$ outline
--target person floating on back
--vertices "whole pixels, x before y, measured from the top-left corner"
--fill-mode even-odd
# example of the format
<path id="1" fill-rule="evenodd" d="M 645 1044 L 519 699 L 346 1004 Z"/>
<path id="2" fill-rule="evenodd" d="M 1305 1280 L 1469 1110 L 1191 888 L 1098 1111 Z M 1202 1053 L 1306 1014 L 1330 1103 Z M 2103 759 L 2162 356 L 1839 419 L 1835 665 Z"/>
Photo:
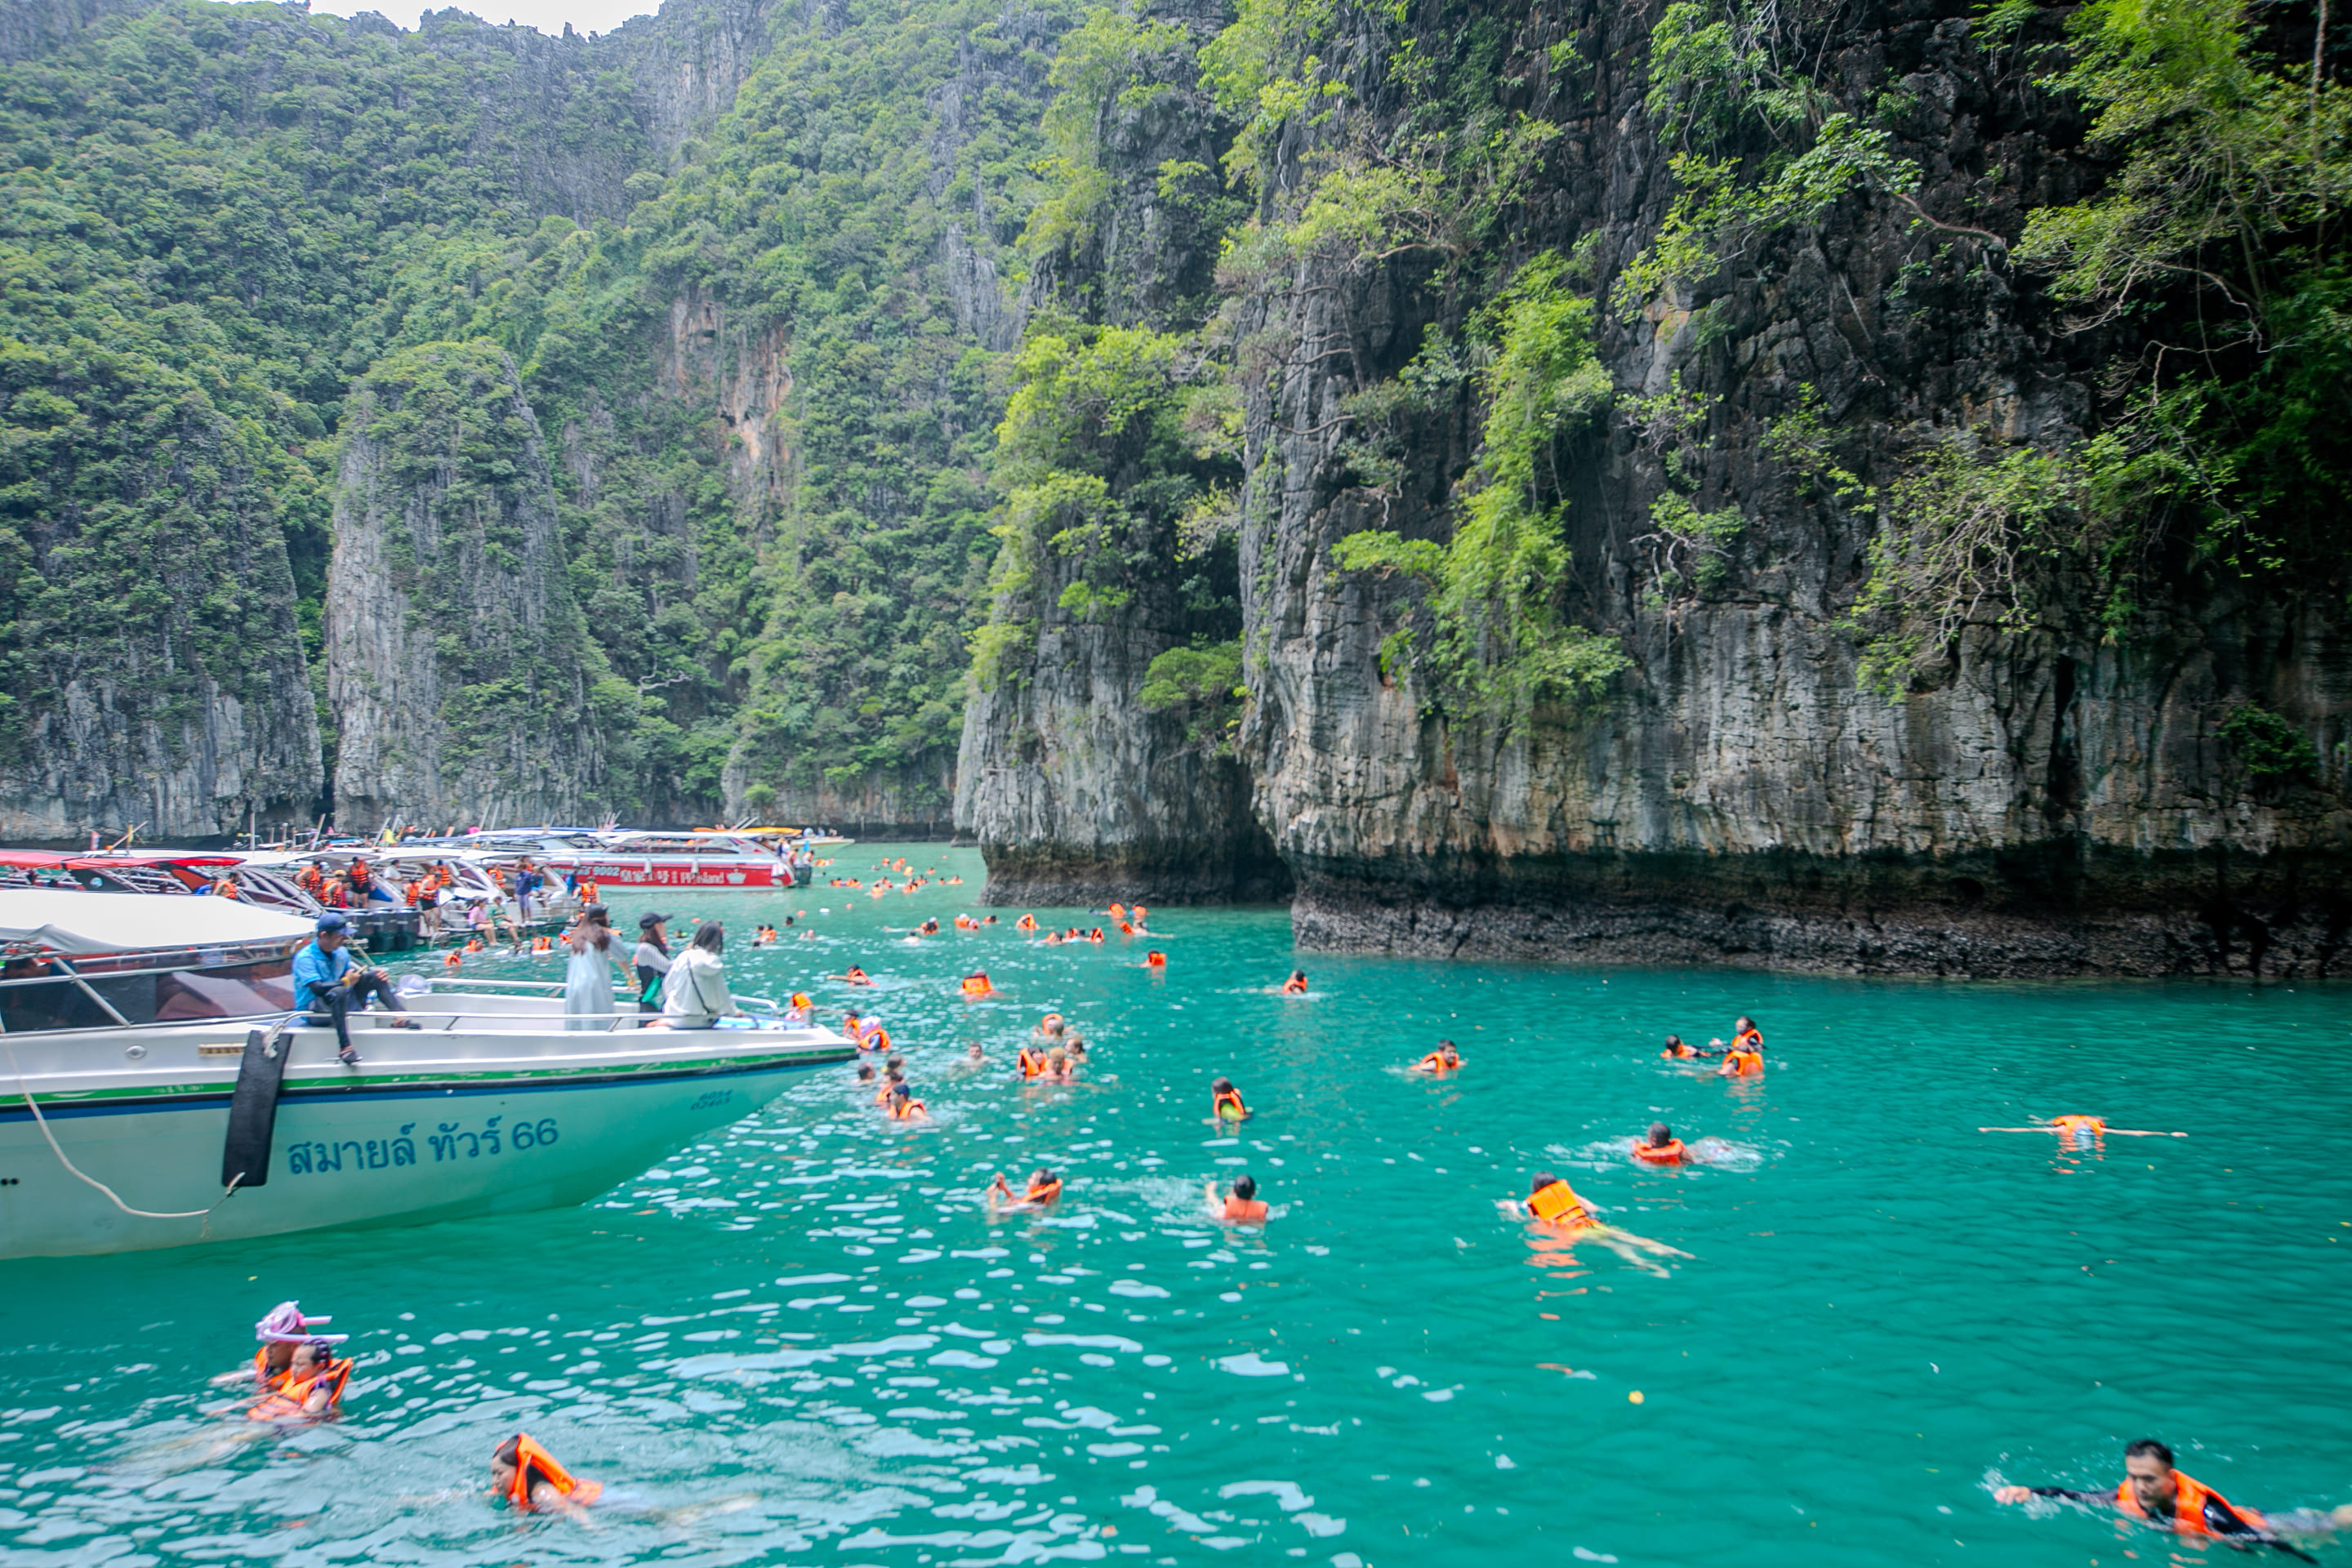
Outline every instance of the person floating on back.
<path id="1" fill-rule="evenodd" d="M 2315 1561 L 2277 1538 L 2281 1528 L 2302 1533 L 2352 1526 L 2352 1504 L 2330 1511 L 2301 1510 L 2270 1519 L 2253 1510 L 2233 1507 L 2221 1494 L 2174 1468 L 2172 1450 L 2159 1439 L 2141 1438 L 2125 1448 L 2125 1479 L 2111 1491 L 2048 1487 L 2003 1486 L 1993 1493 L 1996 1502 L 2021 1503 L 2032 1497 L 2051 1497 L 2113 1508 L 2120 1513 L 2180 1535 L 2264 1544 L 2308 1561 Z"/>
<path id="2" fill-rule="evenodd" d="M 1305 995 L 1308 990 L 1307 978 L 1303 969 L 1295 969 L 1290 976 L 1280 988 L 1283 994 Z"/>
<path id="3" fill-rule="evenodd" d="M 1633 1158 L 1643 1163 L 1667 1165 L 1691 1163 L 1691 1156 L 1683 1142 L 1673 1135 L 1667 1124 L 1661 1121 L 1652 1123 L 1645 1139 L 1634 1140 L 1632 1149 Z"/>
<path id="4" fill-rule="evenodd" d="M 1456 1070 L 1464 1064 L 1454 1040 L 1440 1039 L 1437 1047 L 1416 1063 L 1412 1070 L 1434 1074 L 1441 1074 Z"/>
<path id="5" fill-rule="evenodd" d="M 604 1489 L 602 1483 L 574 1477 L 527 1433 L 518 1433 L 497 1447 L 491 1463 L 494 1489 L 518 1510 L 575 1512 L 596 1500 Z"/>
<path id="6" fill-rule="evenodd" d="M 1257 1189 L 1254 1178 L 1245 1173 L 1234 1177 L 1228 1193 L 1221 1194 L 1213 1182 L 1204 1187 L 1204 1197 L 1213 1216 L 1223 1222 L 1252 1225 L 1264 1224 L 1268 1217 L 1269 1205 L 1256 1196 Z"/>
<path id="7" fill-rule="evenodd" d="M 2067 1146 L 2078 1149 L 2101 1143 L 2105 1136 L 2167 1136 L 2184 1139 L 2188 1133 L 2112 1128 L 2102 1118 L 2081 1114 L 2053 1116 L 2047 1122 L 2021 1127 L 1979 1127 L 1979 1132 L 2054 1132 L 2060 1135 Z"/>
<path id="8" fill-rule="evenodd" d="M 1219 1077 L 1213 1080 L 1213 1121 L 1221 1125 L 1237 1125 L 1252 1114 L 1247 1109 L 1239 1091 L 1229 1079 Z"/>
<path id="9" fill-rule="evenodd" d="M 1669 1034 L 1665 1038 L 1664 1047 L 1660 1054 L 1663 1058 L 1681 1059 L 1696 1058 L 1721 1053 L 1712 1050 L 1705 1049 L 1686 1044 L 1676 1035 Z"/>

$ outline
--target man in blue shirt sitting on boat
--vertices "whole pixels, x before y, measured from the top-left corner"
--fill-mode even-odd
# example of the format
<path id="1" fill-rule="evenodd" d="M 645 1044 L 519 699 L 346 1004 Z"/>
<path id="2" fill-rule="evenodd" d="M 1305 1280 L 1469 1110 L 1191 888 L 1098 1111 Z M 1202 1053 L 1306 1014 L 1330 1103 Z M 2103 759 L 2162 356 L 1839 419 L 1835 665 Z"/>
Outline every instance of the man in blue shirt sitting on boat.
<path id="1" fill-rule="evenodd" d="M 359 968 L 347 948 L 348 925 L 344 916 L 331 910 L 319 917 L 314 940 L 298 952 L 291 966 L 297 1003 L 310 1010 L 311 1024 L 331 1023 L 338 1037 L 340 1059 L 347 1066 L 357 1066 L 360 1059 L 350 1040 L 347 1012 L 355 998 L 363 1005 L 371 995 L 380 1000 L 395 1015 L 394 1026 L 415 1029 L 416 1024 L 404 1016 L 404 1007 L 392 987 L 390 976 L 382 968 Z"/>

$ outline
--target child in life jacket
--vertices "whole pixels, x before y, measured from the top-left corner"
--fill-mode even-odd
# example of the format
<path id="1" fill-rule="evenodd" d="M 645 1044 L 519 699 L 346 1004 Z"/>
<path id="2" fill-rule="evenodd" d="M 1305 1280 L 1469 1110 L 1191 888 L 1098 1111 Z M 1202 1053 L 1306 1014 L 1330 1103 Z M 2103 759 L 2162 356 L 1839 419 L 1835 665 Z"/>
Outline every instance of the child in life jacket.
<path id="1" fill-rule="evenodd" d="M 1228 1194 L 1221 1194 L 1213 1182 L 1204 1188 L 1204 1195 L 1213 1217 L 1224 1222 L 1243 1224 L 1264 1224 L 1268 1217 L 1269 1205 L 1256 1197 L 1257 1189 L 1254 1178 L 1245 1173 L 1234 1177 Z"/>
<path id="2" fill-rule="evenodd" d="M 1228 1078 L 1219 1077 L 1213 1080 L 1213 1121 L 1223 1126 L 1229 1122 L 1235 1125 L 1251 1115 L 1236 1088 Z"/>
<path id="3" fill-rule="evenodd" d="M 313 1337 L 296 1345 L 287 1371 L 247 1413 L 249 1421 L 272 1421 L 317 1418 L 337 1406 L 353 1364 L 349 1359 L 336 1359 L 331 1345 L 346 1336 Z"/>
<path id="4" fill-rule="evenodd" d="M 519 1433 L 501 1443 L 493 1453 L 491 1468 L 494 1490 L 518 1510 L 576 1512 L 603 1494 L 603 1483 L 574 1477 L 527 1433 Z"/>

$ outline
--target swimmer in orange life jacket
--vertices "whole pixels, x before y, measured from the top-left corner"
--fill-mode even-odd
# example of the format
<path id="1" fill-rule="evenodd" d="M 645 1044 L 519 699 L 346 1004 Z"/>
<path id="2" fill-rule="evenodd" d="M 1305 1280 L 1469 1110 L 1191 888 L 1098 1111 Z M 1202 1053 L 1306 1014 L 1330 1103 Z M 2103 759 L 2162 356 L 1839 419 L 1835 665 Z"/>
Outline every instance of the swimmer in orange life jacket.
<path id="1" fill-rule="evenodd" d="M 988 1192 L 988 1201 L 990 1208 L 1024 1209 L 1044 1209 L 1055 1205 L 1062 1191 L 1062 1180 L 1047 1168 L 1038 1167 L 1027 1179 L 1024 1194 L 1018 1196 L 1013 1194 L 1002 1173 L 997 1173 Z"/>
<path id="2" fill-rule="evenodd" d="M 268 1391 L 246 1414 L 253 1421 L 289 1420 L 324 1415 L 338 1405 L 354 1363 L 350 1360 L 334 1358 L 331 1344 L 346 1336 L 316 1336 L 297 1345 L 286 1373 L 269 1385 Z"/>
<path id="3" fill-rule="evenodd" d="M 1291 976 L 1285 982 L 1280 989 L 1283 994 L 1306 994 L 1308 990 L 1307 978 L 1303 969 L 1295 969 Z"/>
<path id="4" fill-rule="evenodd" d="M 910 1087 L 901 1079 L 893 1083 L 889 1110 L 894 1120 L 913 1120 L 927 1119 L 927 1109 L 921 1100 L 913 1098 Z"/>
<path id="5" fill-rule="evenodd" d="M 1225 1077 L 1218 1077 L 1213 1080 L 1213 1120 L 1221 1126 L 1229 1122 L 1236 1126 L 1251 1115 L 1235 1086 Z"/>
<path id="6" fill-rule="evenodd" d="M 575 1478 L 528 1434 L 519 1433 L 497 1447 L 491 1460 L 493 1489 L 516 1509 L 578 1513 L 603 1494 L 603 1483 Z"/>
<path id="7" fill-rule="evenodd" d="M 1257 1188 L 1253 1177 L 1243 1173 L 1234 1179 L 1229 1193 L 1221 1194 L 1215 1184 L 1208 1184 L 1204 1188 L 1204 1197 L 1212 1216 L 1221 1221 L 1240 1224 L 1264 1224 L 1269 1215 L 1269 1205 L 1256 1196 Z"/>
<path id="8" fill-rule="evenodd" d="M 832 977 L 855 986 L 871 986 L 873 983 L 869 976 L 859 966 L 852 965 L 844 973 Z"/>
<path id="9" fill-rule="evenodd" d="M 2120 1513 L 2181 1535 L 2263 1544 L 2307 1561 L 2316 1561 L 2278 1538 L 2280 1533 L 2314 1534 L 2352 1526 L 2352 1504 L 2328 1510 L 2301 1510 L 2271 1517 L 2231 1504 L 2217 1492 L 2174 1468 L 2172 1450 L 2159 1440 L 2145 1438 L 2131 1443 L 2125 1451 L 2126 1479 L 2111 1491 L 2048 1487 L 2005 1486 L 1993 1492 L 1996 1502 L 2021 1503 L 2032 1497 L 2051 1497 L 2113 1508 Z"/>
<path id="10" fill-rule="evenodd" d="M 1696 1058 L 1721 1053 L 1691 1046 L 1683 1041 L 1679 1036 L 1671 1034 L 1665 1037 L 1665 1047 L 1660 1053 L 1663 1058 Z"/>
<path id="11" fill-rule="evenodd" d="M 1644 1163 L 1658 1164 L 1679 1164 L 1691 1163 L 1691 1157 L 1684 1142 L 1673 1135 L 1668 1125 L 1661 1121 L 1651 1124 L 1646 1139 L 1634 1141 L 1632 1149 L 1633 1158 Z"/>
<path id="12" fill-rule="evenodd" d="M 1525 1201 L 1527 1212 L 1538 1221 L 1569 1229 L 1597 1227 L 1600 1223 L 1591 1216 L 1580 1198 L 1564 1180 L 1549 1172 L 1538 1171 L 1532 1177 L 1530 1194 Z"/>
<path id="13" fill-rule="evenodd" d="M 1164 952 L 1153 949 L 1146 953 L 1145 967 L 1152 969 L 1165 969 L 1167 961 Z"/>
<path id="14" fill-rule="evenodd" d="M 1740 1022 L 1743 1026 L 1731 1046 L 1724 1054 L 1722 1063 L 1716 1076 L 1759 1076 L 1764 1072 L 1760 1036 L 1744 1017 Z"/>
<path id="15" fill-rule="evenodd" d="M 1024 931 L 1034 931 L 1038 927 L 1034 914 L 1025 913 L 1015 922 L 1015 929 Z"/>
<path id="16" fill-rule="evenodd" d="M 1412 1070 L 1438 1074 L 1458 1069 L 1463 1064 L 1454 1042 L 1449 1038 L 1440 1040 L 1437 1047 L 1419 1061 Z"/>
<path id="17" fill-rule="evenodd" d="M 1689 1254 L 1598 1220 L 1567 1182 L 1550 1172 L 1539 1171 L 1533 1174 L 1528 1197 L 1504 1207 L 1523 1220 L 1531 1218 L 1545 1226 L 1544 1239 L 1536 1246 L 1539 1258 L 1550 1258 L 1561 1249 L 1589 1240 L 1603 1245 L 1626 1261 L 1654 1274 L 1665 1275 L 1665 1268 L 1649 1259 L 1655 1257 L 1689 1258 Z"/>
<path id="18" fill-rule="evenodd" d="M 1036 1032 L 1040 1037 L 1050 1037 L 1059 1036 L 1065 1028 L 1064 1016 L 1058 1013 L 1047 1013 L 1040 1021 Z"/>
<path id="19" fill-rule="evenodd" d="M 975 972 L 963 978 L 961 984 L 961 993 L 967 997 L 976 998 L 989 996 L 994 990 L 986 972 Z"/>

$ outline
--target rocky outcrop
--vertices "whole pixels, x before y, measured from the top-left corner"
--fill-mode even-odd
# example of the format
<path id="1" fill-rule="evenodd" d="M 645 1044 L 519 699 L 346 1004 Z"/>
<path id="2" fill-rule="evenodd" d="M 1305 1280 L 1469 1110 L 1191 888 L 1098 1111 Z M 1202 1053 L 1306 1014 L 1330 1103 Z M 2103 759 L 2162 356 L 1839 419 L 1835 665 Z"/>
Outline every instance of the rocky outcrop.
<path id="1" fill-rule="evenodd" d="M 309 821 L 320 783 L 319 742 L 279 509 L 257 467 L 277 455 L 190 391 L 158 442 L 113 474 L 118 489 L 103 510 L 60 494 L 10 533 L 9 580 L 0 589 L 0 609 L 17 695 L 0 702 L 0 838 L 51 842 L 136 828 L 146 840 L 226 836 L 249 822 Z M 123 527 L 124 518 L 168 517 L 168 527 Z"/>
<path id="2" fill-rule="evenodd" d="M 1004 676 L 978 681 L 967 702 L 954 821 L 977 839 L 989 864 L 988 902 L 1097 905 L 1117 899 L 1189 902 L 1273 900 L 1287 894 L 1290 878 L 1250 809 L 1250 777 L 1222 732 L 1181 711 L 1147 711 L 1141 694 L 1155 656 L 1238 631 L 1230 614 L 1195 606 L 1204 584 L 1233 604 L 1232 558 L 1180 559 L 1175 521 L 1145 503 L 1125 509 L 1120 603 L 1073 602 L 1082 563 L 1052 548 L 1040 552 L 1017 598 L 998 605 L 999 620 L 1024 627 L 1023 649 L 996 663 Z M 1139 64 L 1151 88 L 1114 93 L 1102 104 L 1097 139 L 1111 189 L 1095 221 L 1061 250 L 1042 259 L 1030 282 L 1034 299 L 1118 328 L 1192 329 L 1208 309 L 1218 234 L 1199 191 L 1168 189 L 1167 166 L 1214 167 L 1223 133 L 1197 87 L 1199 70 L 1191 47 L 1179 46 Z M 1103 459 L 1112 494 L 1134 499 L 1165 479 L 1124 448 Z M 1189 17 L 1195 38 L 1214 30 L 1214 16 Z"/>
<path id="3" fill-rule="evenodd" d="M 510 361 L 491 343 L 440 343 L 407 350 L 380 363 L 355 386 L 348 405 L 325 616 L 328 702 L 341 734 L 334 783 L 338 824 L 364 831 L 389 821 L 433 826 L 575 822 L 600 812 L 604 742 L 589 703 L 589 641 L 566 579 L 563 545 L 541 432 Z"/>
<path id="4" fill-rule="evenodd" d="M 2336 611 L 2217 595 L 2148 605 L 2128 637 L 2107 642 L 2097 627 L 1964 636 L 1956 658 L 1893 701 L 1858 680 L 1854 643 L 1843 631 L 1874 519 L 1813 497 L 1762 448 L 1766 426 L 1813 389 L 1870 479 L 1898 477 L 1937 432 L 1981 426 L 1996 438 L 2055 444 L 2084 427 L 2095 342 L 2059 333 L 2053 306 L 1995 250 L 1927 232 L 1899 203 L 1857 195 L 1699 297 L 1661 300 L 1642 321 L 1605 328 L 1601 353 L 1624 393 L 1662 393 L 1675 374 L 1707 401 L 1699 502 L 1738 507 L 1744 521 L 1727 580 L 1704 593 L 1664 594 L 1639 540 L 1662 477 L 1622 416 L 1578 453 L 1568 483 L 1577 618 L 1620 634 L 1633 664 L 1590 710 L 1555 710 L 1517 726 L 1430 716 L 1423 690 L 1383 678 L 1378 644 L 1410 611 L 1400 584 L 1334 567 L 1332 543 L 1370 526 L 1444 538 L 1446 486 L 1423 484 L 1384 513 L 1350 479 L 1330 420 L 1341 396 L 1404 363 L 1436 308 L 1385 273 L 1328 269 L 1253 300 L 1253 330 L 1349 353 L 1292 363 L 1249 411 L 1256 525 L 1244 538 L 1255 702 L 1250 737 L 1261 816 L 1298 879 L 1296 934 L 1307 948 L 1971 974 L 2333 970 L 2352 910 L 2344 880 L 2346 715 L 2352 712 L 2352 643 Z M 2023 206 L 2069 198 L 2095 174 L 2063 151 L 2075 132 L 2065 111 L 1981 54 L 1964 10 L 1868 7 L 1832 41 L 1829 79 L 1897 81 L 1914 99 L 1904 150 L 1925 167 L 1924 208 L 2013 235 Z M 1523 60 L 1574 42 L 1597 111 L 1572 123 L 1521 244 L 1528 251 L 1592 240 L 1598 295 L 1663 217 L 1664 155 L 1642 104 L 1644 11 L 1544 5 L 1514 40 Z M 2267 701 L 2319 740 L 2326 776 L 2275 795 L 2256 788 L 2216 731 L 2233 704 Z M 1407 462 L 1423 473 L 1459 475 L 1464 455 L 1439 432 Z"/>

